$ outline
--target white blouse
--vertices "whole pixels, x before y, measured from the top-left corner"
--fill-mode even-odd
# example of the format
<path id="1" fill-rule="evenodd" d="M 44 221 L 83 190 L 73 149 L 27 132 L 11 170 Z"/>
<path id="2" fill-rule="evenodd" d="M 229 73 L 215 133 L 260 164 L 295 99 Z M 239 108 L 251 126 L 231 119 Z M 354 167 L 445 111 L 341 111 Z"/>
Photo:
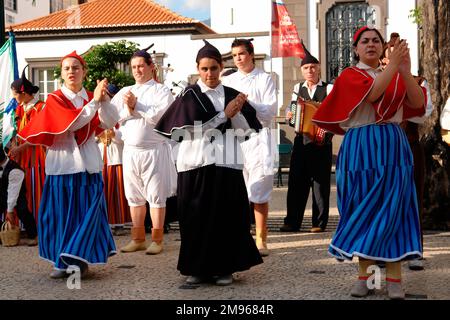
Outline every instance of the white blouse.
<path id="1" fill-rule="evenodd" d="M 277 97 L 274 83 L 270 75 L 255 67 L 250 73 L 245 74 L 240 71 L 238 71 L 230 75 L 223 78 L 223 85 L 228 86 L 247 95 L 248 101 L 257 112 L 257 117 L 263 126 L 271 128 L 274 118 L 277 114 Z"/>
<path id="2" fill-rule="evenodd" d="M 229 130 L 225 135 L 214 129 L 227 121 L 224 111 L 225 107 L 225 93 L 222 83 L 215 88 L 211 88 L 206 85 L 199 79 L 197 83 L 204 94 L 209 98 L 218 114 L 207 123 L 187 129 L 191 135 L 192 139 L 185 139 L 173 148 L 175 154 L 177 169 L 180 172 L 186 171 L 212 164 L 219 166 L 241 170 L 243 167 L 242 151 L 233 130 Z M 244 116 L 239 112 L 231 119 L 232 129 L 242 129 L 242 133 L 250 127 Z M 211 135 L 214 135 L 215 139 L 211 142 Z"/>
<path id="3" fill-rule="evenodd" d="M 358 107 L 352 112 L 349 119 L 339 124 L 341 128 L 346 131 L 351 128 L 361 127 L 367 125 L 376 123 L 376 114 L 374 109 L 372 105 L 366 101 L 362 101 Z M 375 69 L 361 62 L 356 65 L 357 68 L 364 70 L 374 79 L 382 72 L 381 66 Z M 398 110 L 393 117 L 389 119 L 384 121 L 390 123 L 401 123 L 403 120 L 403 106 L 398 109 Z"/>
<path id="4" fill-rule="evenodd" d="M 121 125 L 120 130 L 122 134 L 121 138 L 124 142 L 124 145 L 136 148 L 149 149 L 156 145 L 166 142 L 166 138 L 158 134 L 153 130 L 156 124 L 174 100 L 173 96 L 169 88 L 156 82 L 152 79 L 144 84 L 137 84 L 123 88 L 115 95 L 111 102 L 115 107 L 116 111 L 120 114 L 120 120 Z M 128 107 L 126 107 L 123 101 L 123 95 L 130 91 L 137 97 L 137 102 L 133 113 L 130 113 Z"/>
<path id="5" fill-rule="evenodd" d="M 76 142 L 74 132 L 88 124 L 92 119 L 97 111 L 100 119 L 100 126 L 104 129 L 112 128 L 116 123 L 119 117 L 116 109 L 112 107 L 108 101 L 96 102 L 92 100 L 83 107 L 84 102 L 89 99 L 86 91 L 84 88 L 76 94 L 64 86 L 60 89 L 65 97 L 71 101 L 77 109 L 83 108 L 82 112 L 66 132 L 55 136 L 53 143 L 47 150 L 45 171 L 47 175 L 54 175 L 73 174 L 87 171 L 89 174 L 102 172 L 103 164 L 100 152 L 95 140 L 94 132 L 89 136 L 86 142 L 79 146 Z"/>

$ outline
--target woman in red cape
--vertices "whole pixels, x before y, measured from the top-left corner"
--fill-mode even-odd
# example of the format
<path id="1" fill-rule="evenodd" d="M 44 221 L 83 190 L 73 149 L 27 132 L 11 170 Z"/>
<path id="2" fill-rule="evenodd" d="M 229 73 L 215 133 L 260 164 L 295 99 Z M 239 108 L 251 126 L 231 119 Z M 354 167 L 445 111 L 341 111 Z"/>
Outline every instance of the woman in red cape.
<path id="1" fill-rule="evenodd" d="M 25 181 L 27 193 L 26 192 L 28 207 L 37 222 L 38 220 L 38 213 L 45 177 L 45 147 L 39 146 L 26 147 L 22 140 L 17 140 L 15 144 L 19 147 L 15 149 L 16 151 L 14 159 L 25 172 Z M 16 110 L 16 124 L 18 133 L 44 108 L 45 103 L 39 100 L 39 97 L 34 95 L 39 91 L 39 87 L 35 86 L 26 78 L 24 70 L 20 79 L 15 80 L 11 85 L 11 89 L 14 97 L 19 104 Z"/>
<path id="2" fill-rule="evenodd" d="M 314 116 L 313 121 L 323 128 L 334 133 L 345 135 L 339 151 L 336 167 L 337 198 L 340 220 L 328 252 L 340 260 L 351 259 L 356 255 L 359 259 L 359 277 L 351 292 L 352 296 L 363 297 L 369 294 L 373 288 L 368 280 L 375 266 L 375 261 L 386 261 L 387 292 L 391 299 L 403 299 L 405 295 L 401 285 L 401 261 L 422 256 L 417 201 L 414 185 L 413 159 L 406 135 L 399 125 L 402 120 L 425 114 L 426 95 L 411 75 L 409 50 L 405 41 L 397 41 L 394 45 L 389 66 L 383 70 L 380 64 L 384 41 L 379 31 L 364 26 L 355 33 L 353 47 L 357 64 L 344 70 L 336 80 L 332 90 Z"/>
<path id="3" fill-rule="evenodd" d="M 87 272 L 89 264 L 105 264 L 109 256 L 116 253 L 115 243 L 108 223 L 102 176 L 103 163 L 100 152 L 95 142 L 95 133 L 114 126 L 118 119 L 117 112 L 106 99 L 107 85 L 106 79 L 100 82 L 93 93 L 86 91 L 82 84 L 87 72 L 87 67 L 83 58 L 73 52 L 61 58 L 61 74 L 64 84 L 61 89 L 49 94 L 45 108 L 18 133 L 18 137 L 24 140 L 27 144 L 47 146 L 46 167 L 46 178 L 39 213 L 38 235 L 40 257 L 54 264 L 54 271 L 49 275 L 53 278 L 62 278 L 68 275 L 70 271 L 79 268 L 82 278 Z"/>

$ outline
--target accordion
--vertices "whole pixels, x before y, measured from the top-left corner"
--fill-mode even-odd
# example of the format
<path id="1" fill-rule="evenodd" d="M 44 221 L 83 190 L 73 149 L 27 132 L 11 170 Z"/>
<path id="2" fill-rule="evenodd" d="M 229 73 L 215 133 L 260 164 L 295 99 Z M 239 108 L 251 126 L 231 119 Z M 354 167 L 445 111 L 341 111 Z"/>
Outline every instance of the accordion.
<path id="1" fill-rule="evenodd" d="M 295 132 L 303 135 L 308 137 L 309 139 L 318 144 L 322 144 L 324 140 L 326 131 L 320 128 L 311 121 L 316 111 L 321 104 L 313 101 L 305 101 L 300 98 L 296 101 L 292 101 L 290 107 L 292 113 L 292 117 L 289 121 L 289 124 L 294 127 Z"/>

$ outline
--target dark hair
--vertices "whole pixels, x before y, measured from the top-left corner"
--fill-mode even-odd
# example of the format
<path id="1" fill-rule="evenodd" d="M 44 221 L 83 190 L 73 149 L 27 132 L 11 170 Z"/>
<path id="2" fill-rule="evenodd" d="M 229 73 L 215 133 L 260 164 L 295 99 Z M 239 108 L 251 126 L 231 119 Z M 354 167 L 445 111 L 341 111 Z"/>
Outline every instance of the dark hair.
<path id="1" fill-rule="evenodd" d="M 140 57 L 144 58 L 144 60 L 147 65 L 151 65 L 153 61 L 152 60 L 151 56 L 148 52 L 148 50 L 154 46 L 154 44 L 151 44 L 151 45 L 143 49 L 137 51 L 133 53 L 132 58 L 131 56 L 130 63 L 132 59 Z M 153 52 L 155 52 L 154 50 Z"/>
<path id="2" fill-rule="evenodd" d="M 251 41 L 255 40 L 253 38 L 247 39 L 238 39 L 236 38 L 232 43 L 231 48 L 239 47 L 240 46 L 244 46 L 247 52 L 251 55 L 253 54 L 254 56 L 254 47 Z M 253 63 L 255 63 L 255 59 L 253 55 Z"/>
<path id="3" fill-rule="evenodd" d="M 143 58 L 145 63 L 148 65 L 151 65 L 152 63 L 151 55 L 146 52 L 145 53 L 144 55 L 143 53 L 139 54 L 137 53 L 133 54 L 130 60 L 130 62 L 135 58 Z"/>
<path id="4" fill-rule="evenodd" d="M 361 32 L 353 43 L 353 48 L 356 48 L 359 41 L 364 33 L 370 31 L 375 31 L 380 39 L 380 40 L 383 45 L 383 50 L 385 47 L 385 41 L 379 30 L 373 28 L 371 29 L 367 29 Z M 353 58 L 354 60 L 359 62 L 359 55 L 358 57 L 354 51 L 353 54 Z M 383 56 L 384 54 L 384 49 L 383 51 Z"/>

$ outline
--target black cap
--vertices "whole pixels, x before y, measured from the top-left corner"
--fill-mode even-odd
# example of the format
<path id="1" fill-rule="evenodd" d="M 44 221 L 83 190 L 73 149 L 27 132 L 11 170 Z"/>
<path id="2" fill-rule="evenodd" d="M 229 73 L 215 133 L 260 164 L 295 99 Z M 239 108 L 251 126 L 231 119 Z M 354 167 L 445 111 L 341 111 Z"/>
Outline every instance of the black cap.
<path id="1" fill-rule="evenodd" d="M 306 64 L 311 64 L 311 63 L 315 64 L 319 64 L 319 61 L 313 56 L 311 54 L 306 48 L 303 42 L 303 41 L 301 42 L 305 52 L 305 57 L 301 62 L 301 66 L 305 65 Z"/>
<path id="2" fill-rule="evenodd" d="M 138 57 L 142 57 L 146 60 L 152 62 L 151 56 L 147 51 L 155 45 L 153 44 L 152 44 L 146 48 L 142 49 L 139 50 L 133 53 L 132 58 Z"/>
<path id="3" fill-rule="evenodd" d="M 25 73 L 26 66 L 23 70 L 21 78 L 20 78 L 16 80 L 11 83 L 11 89 L 19 93 L 25 92 L 26 93 L 32 95 L 38 92 L 39 91 L 39 87 L 35 86 L 26 78 Z"/>
<path id="4" fill-rule="evenodd" d="M 211 58 L 215 60 L 220 64 L 222 64 L 222 56 L 218 49 L 205 40 L 204 39 L 205 45 L 199 50 L 196 58 L 196 62 L 199 63 L 199 61 L 203 58 Z"/>

